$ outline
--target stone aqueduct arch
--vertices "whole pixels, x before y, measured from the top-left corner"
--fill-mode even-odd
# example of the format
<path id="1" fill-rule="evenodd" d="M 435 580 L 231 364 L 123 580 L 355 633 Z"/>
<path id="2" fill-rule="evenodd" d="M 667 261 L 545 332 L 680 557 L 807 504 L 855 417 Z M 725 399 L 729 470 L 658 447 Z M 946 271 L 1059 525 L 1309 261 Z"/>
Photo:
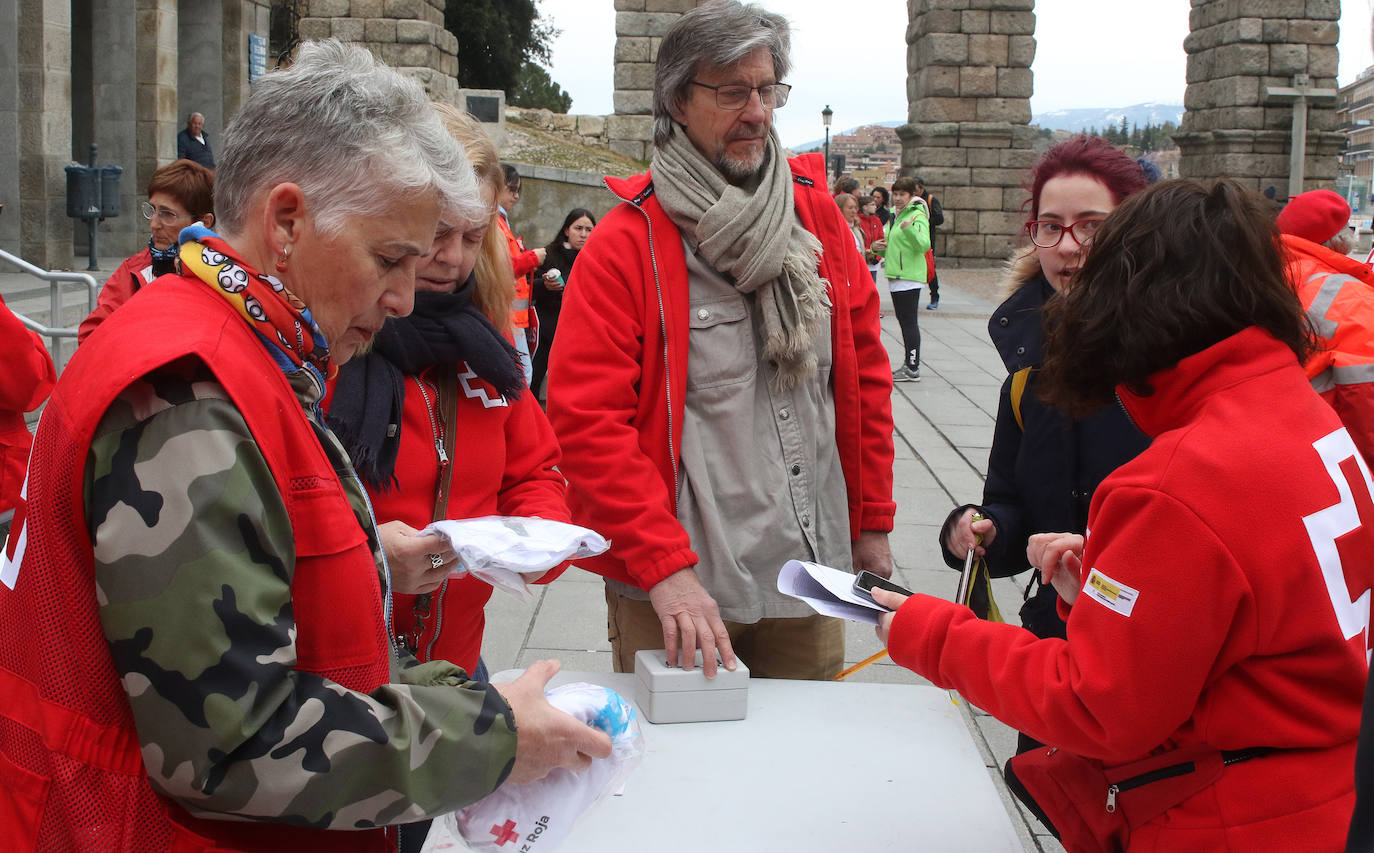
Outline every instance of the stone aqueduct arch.
<path id="1" fill-rule="evenodd" d="M 981 265 L 1006 259 L 1023 223 L 1024 173 L 1034 160 L 1030 105 L 1035 39 L 1034 0 L 908 0 L 908 123 L 900 128 L 903 174 L 919 173 L 943 202 L 947 220 L 936 240 L 935 251 L 947 264 Z M 1287 195 L 1293 101 L 1269 95 L 1269 89 L 1292 86 L 1300 74 L 1315 88 L 1336 89 L 1339 0 L 1192 0 L 1185 50 L 1188 54 L 1184 120 L 1176 139 L 1181 149 L 1180 174 L 1197 178 L 1233 177 L 1258 190 L 1273 186 L 1281 199 Z M 613 148 L 635 157 L 646 157 L 650 128 L 652 74 L 658 43 L 678 16 L 704 0 L 616 0 L 615 125 L 609 128 Z M 1334 99 L 1308 104 L 1305 188 L 1331 185 L 1344 136 L 1337 132 Z"/>

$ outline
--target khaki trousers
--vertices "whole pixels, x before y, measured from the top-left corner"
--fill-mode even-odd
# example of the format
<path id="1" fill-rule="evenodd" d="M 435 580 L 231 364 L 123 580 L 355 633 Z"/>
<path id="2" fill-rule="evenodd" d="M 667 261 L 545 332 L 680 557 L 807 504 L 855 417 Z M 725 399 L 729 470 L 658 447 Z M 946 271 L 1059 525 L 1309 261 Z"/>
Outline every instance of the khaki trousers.
<path id="1" fill-rule="evenodd" d="M 748 667 L 752 677 L 817 680 L 832 680 L 843 669 L 845 644 L 843 620 L 817 615 L 792 618 L 766 618 L 754 623 L 724 622 L 735 653 Z M 662 649 L 664 645 L 662 625 L 650 602 L 629 598 L 607 588 L 608 634 L 612 647 L 614 672 L 633 672 L 636 651 Z"/>

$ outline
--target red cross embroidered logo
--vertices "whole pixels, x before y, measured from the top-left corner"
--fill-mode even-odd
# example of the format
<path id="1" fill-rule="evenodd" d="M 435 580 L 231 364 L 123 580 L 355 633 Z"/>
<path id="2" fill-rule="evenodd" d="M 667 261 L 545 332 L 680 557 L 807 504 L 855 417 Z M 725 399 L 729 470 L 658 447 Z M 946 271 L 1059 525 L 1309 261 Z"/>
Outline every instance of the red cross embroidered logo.
<path id="1" fill-rule="evenodd" d="M 495 836 L 495 841 L 498 846 L 504 846 L 504 843 L 518 841 L 519 835 L 515 830 L 515 822 L 512 820 L 508 820 L 502 825 L 493 825 L 489 831 Z"/>
<path id="2" fill-rule="evenodd" d="M 466 397 L 480 400 L 484 408 L 508 406 L 508 402 L 491 385 L 480 379 L 472 368 L 464 363 L 463 370 L 458 373 L 458 378 Z"/>

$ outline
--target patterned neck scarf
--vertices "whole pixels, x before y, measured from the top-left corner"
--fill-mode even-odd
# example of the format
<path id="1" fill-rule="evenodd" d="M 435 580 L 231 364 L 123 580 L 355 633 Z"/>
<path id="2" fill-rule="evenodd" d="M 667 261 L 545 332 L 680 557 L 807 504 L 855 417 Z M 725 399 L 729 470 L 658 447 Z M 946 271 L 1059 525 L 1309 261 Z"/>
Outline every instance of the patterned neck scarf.
<path id="1" fill-rule="evenodd" d="M 180 237 L 180 254 L 183 270 L 211 286 L 212 290 L 227 300 L 248 323 L 282 369 L 290 374 L 308 365 L 330 378 L 336 369 L 330 362 L 328 346 L 308 308 L 275 277 L 258 272 L 240 258 L 235 250 L 216 234 L 201 225 L 192 225 L 182 231 Z"/>

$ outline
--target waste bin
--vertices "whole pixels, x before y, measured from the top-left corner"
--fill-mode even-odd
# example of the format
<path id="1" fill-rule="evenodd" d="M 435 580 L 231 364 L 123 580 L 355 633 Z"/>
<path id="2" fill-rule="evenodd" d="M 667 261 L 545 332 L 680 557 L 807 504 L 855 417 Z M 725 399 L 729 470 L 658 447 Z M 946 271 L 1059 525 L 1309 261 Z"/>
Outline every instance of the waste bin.
<path id="1" fill-rule="evenodd" d="M 106 165 L 99 167 L 101 188 L 100 199 L 100 212 L 102 218 L 120 217 L 121 209 L 120 185 L 123 168 L 117 165 Z"/>
<path id="2" fill-rule="evenodd" d="M 67 217 L 82 219 L 87 217 L 95 203 L 95 170 L 90 167 L 74 164 L 65 167 L 67 182 Z"/>

